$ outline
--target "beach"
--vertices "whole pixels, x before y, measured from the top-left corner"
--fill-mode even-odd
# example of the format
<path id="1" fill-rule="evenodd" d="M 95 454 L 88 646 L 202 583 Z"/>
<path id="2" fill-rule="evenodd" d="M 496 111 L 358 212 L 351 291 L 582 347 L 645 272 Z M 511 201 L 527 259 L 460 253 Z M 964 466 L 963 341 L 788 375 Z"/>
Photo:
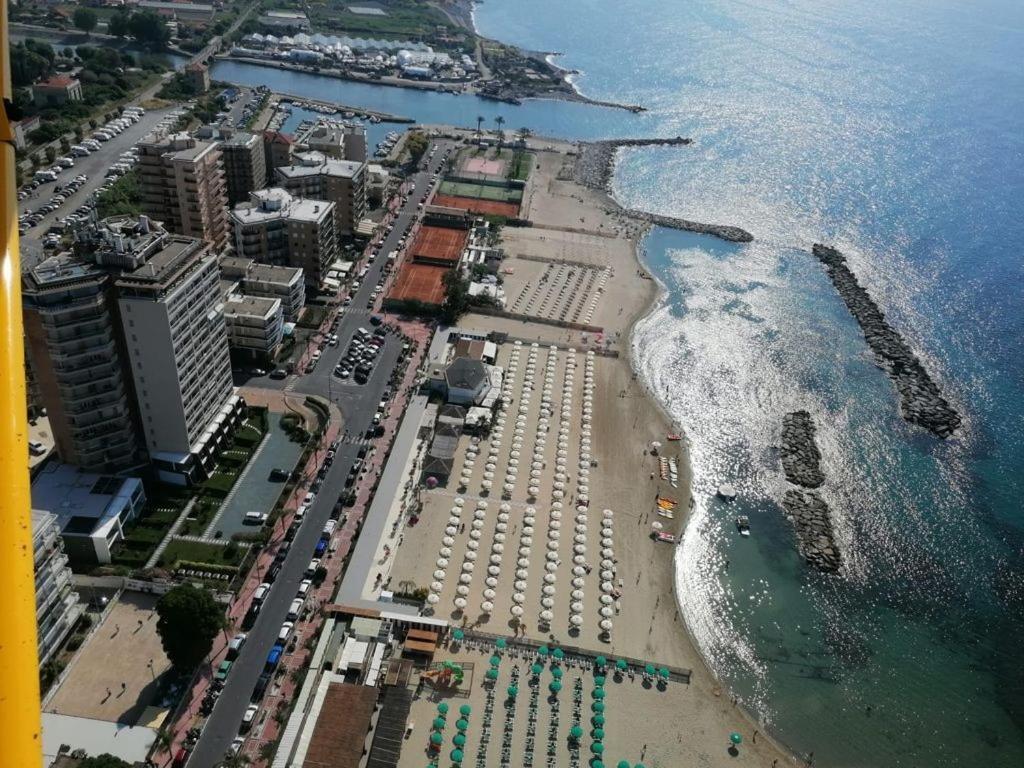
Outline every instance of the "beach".
<path id="1" fill-rule="evenodd" d="M 673 592 L 675 545 L 654 538 L 652 524 L 677 537 L 685 526 L 690 490 L 684 442 L 668 438 L 686 425 L 672 425 L 630 367 L 630 328 L 658 299 L 658 287 L 637 260 L 637 245 L 646 227 L 623 216 L 607 195 L 571 181 L 572 144 L 533 138 L 537 162 L 523 195 L 523 215 L 534 227 L 502 229 L 509 308 L 523 295 L 514 318 L 467 314 L 458 325 L 468 331 L 495 330 L 508 334 L 495 363 L 506 372 L 502 390 L 509 402 L 487 437 L 460 437 L 448 484 L 421 493 L 422 509 L 414 526 L 406 526 L 391 572 L 389 589 L 403 591 L 431 586 L 437 595 L 433 613 L 468 631 L 570 646 L 588 654 L 630 658 L 689 672 L 689 682 L 671 683 L 663 693 L 624 684 L 617 724 L 608 731 L 607 743 L 635 762 L 665 766 L 687 758 L 712 766 L 732 764 L 729 737 L 734 731 L 744 737 L 740 752 L 746 762 L 764 766 L 786 756 L 756 730 L 708 671 L 688 635 Z M 489 651 L 485 642 L 475 660 L 463 649 L 434 659 L 476 663 L 478 682 L 459 694 L 482 707 L 488 692 L 481 684 Z M 432 689 L 413 703 L 412 720 L 428 722 L 436 701 L 448 694 Z M 422 758 L 418 750 L 404 749 L 402 766 Z M 496 689 L 504 692 L 509 671 L 503 667 Z M 589 285 L 586 302 L 579 302 L 580 285 Z M 564 314 L 581 312 L 572 328 Z M 530 666 L 523 654 L 519 675 Z M 620 695 L 609 692 L 609 708 Z"/>

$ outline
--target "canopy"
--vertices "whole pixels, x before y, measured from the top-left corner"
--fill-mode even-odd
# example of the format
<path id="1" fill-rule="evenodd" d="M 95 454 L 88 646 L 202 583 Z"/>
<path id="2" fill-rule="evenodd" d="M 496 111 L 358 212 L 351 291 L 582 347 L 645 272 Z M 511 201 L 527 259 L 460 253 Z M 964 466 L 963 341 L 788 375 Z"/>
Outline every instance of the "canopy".
<path id="1" fill-rule="evenodd" d="M 565 655 L 563 650 L 560 648 L 555 648 L 552 654 L 555 659 L 559 660 L 563 659 Z"/>
<path id="2" fill-rule="evenodd" d="M 501 658 L 497 655 L 492 655 L 489 660 L 492 667 L 496 667 L 500 665 Z"/>
<path id="3" fill-rule="evenodd" d="M 486 678 L 490 680 L 496 680 L 498 676 L 498 670 L 495 668 L 490 668 L 486 674 Z"/>
<path id="4" fill-rule="evenodd" d="M 460 714 L 464 716 L 468 716 L 472 711 L 472 707 L 468 704 L 462 704 L 459 709 Z"/>
<path id="5" fill-rule="evenodd" d="M 670 674 L 669 670 L 665 667 L 661 667 L 659 670 L 659 674 L 662 678 L 667 680 L 669 678 Z"/>
<path id="6" fill-rule="evenodd" d="M 549 690 L 554 693 L 556 693 L 561 690 L 562 684 L 556 679 L 551 682 L 549 686 Z"/>
<path id="7" fill-rule="evenodd" d="M 598 655 L 595 660 L 595 664 L 599 667 L 603 667 L 606 666 L 607 662 L 606 658 L 602 655 Z"/>
<path id="8" fill-rule="evenodd" d="M 599 676 L 595 676 L 594 681 L 595 686 L 601 687 L 605 685 L 606 679 L 604 676 L 597 675 Z"/>
<path id="9" fill-rule="evenodd" d="M 591 720 L 592 724 L 596 727 L 602 727 L 605 723 L 605 719 L 604 715 L 600 714 L 595 714 Z"/>
<path id="10" fill-rule="evenodd" d="M 603 740 L 604 736 L 604 731 L 600 728 L 595 728 L 592 735 L 595 740 Z"/>
<path id="11" fill-rule="evenodd" d="M 617 768 L 631 768 L 630 762 L 626 760 L 622 760 L 617 763 Z"/>
<path id="12" fill-rule="evenodd" d="M 463 630 L 459 629 L 455 629 L 453 632 L 453 639 L 459 641 L 463 640 L 465 636 Z"/>
<path id="13" fill-rule="evenodd" d="M 537 650 L 538 655 L 543 657 L 548 655 L 549 651 L 548 647 L 545 645 L 541 645 Z"/>
<path id="14" fill-rule="evenodd" d="M 742 735 L 736 732 L 732 732 L 730 735 L 730 740 L 733 745 L 739 745 L 742 741 Z"/>
<path id="15" fill-rule="evenodd" d="M 604 750 L 604 746 L 603 743 L 598 741 L 593 743 L 591 747 L 592 751 L 596 754 L 602 754 Z"/>
<path id="16" fill-rule="evenodd" d="M 605 710 L 605 705 L 603 701 L 599 700 L 593 702 L 592 707 L 592 711 L 597 713 L 601 713 Z"/>
<path id="17" fill-rule="evenodd" d="M 518 689 L 516 685 L 511 685 L 507 688 L 507 692 L 510 697 L 514 697 L 518 694 Z"/>
<path id="18" fill-rule="evenodd" d="M 531 668 L 531 672 L 535 675 L 540 675 L 544 667 L 540 664 L 534 664 Z"/>
<path id="19" fill-rule="evenodd" d="M 507 645 L 506 639 L 502 638 L 498 638 L 496 641 L 496 647 L 499 649 L 505 649 Z"/>
<path id="20" fill-rule="evenodd" d="M 605 698 L 605 689 L 598 687 L 593 690 L 592 694 L 594 698 L 599 700 Z"/>
<path id="21" fill-rule="evenodd" d="M 562 668 L 558 667 L 552 667 L 552 674 L 557 680 L 563 676 L 563 672 Z"/>

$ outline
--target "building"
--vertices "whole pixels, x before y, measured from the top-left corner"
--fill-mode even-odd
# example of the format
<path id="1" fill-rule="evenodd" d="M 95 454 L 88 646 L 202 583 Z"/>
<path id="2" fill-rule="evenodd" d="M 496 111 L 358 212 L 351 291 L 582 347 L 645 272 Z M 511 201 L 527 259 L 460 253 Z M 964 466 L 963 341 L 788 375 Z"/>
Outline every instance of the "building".
<path id="1" fill-rule="evenodd" d="M 143 463 L 143 456 L 137 430 L 131 379 L 120 339 L 120 328 L 112 279 L 106 270 L 66 253 L 46 259 L 23 275 L 23 308 L 25 337 L 35 394 L 40 404 L 46 407 L 57 451 L 63 460 L 89 471 L 117 472 Z"/>
<path id="2" fill-rule="evenodd" d="M 144 508 L 146 501 L 144 486 L 139 478 L 96 474 L 83 471 L 68 464 L 51 462 L 34 478 L 31 491 L 33 512 L 54 517 L 62 537 L 64 550 L 74 562 L 107 564 L 111 562 L 111 554 L 114 546 L 124 538 L 126 524 L 137 517 Z"/>
<path id="3" fill-rule="evenodd" d="M 283 338 L 284 321 L 281 300 L 275 299 L 234 294 L 228 297 L 224 309 L 229 343 L 233 356 L 240 361 L 273 364 Z"/>
<path id="4" fill-rule="evenodd" d="M 361 125 L 351 125 L 335 123 L 318 122 L 298 141 L 309 151 L 320 152 L 328 157 L 362 163 L 367 161 L 367 144 L 365 127 Z"/>
<path id="5" fill-rule="evenodd" d="M 207 93 L 210 89 L 211 80 L 210 79 L 209 68 L 204 64 L 200 62 L 196 62 L 188 65 L 184 68 L 184 74 L 194 93 L 201 94 Z"/>
<path id="6" fill-rule="evenodd" d="M 143 212 L 152 218 L 163 222 L 171 232 L 204 240 L 218 251 L 226 245 L 228 236 L 226 183 L 221 150 L 216 142 L 200 141 L 184 133 L 168 135 L 153 132 L 138 144 L 140 155 L 136 170 Z"/>
<path id="7" fill-rule="evenodd" d="M 305 305 L 305 291 L 304 274 L 302 268 L 262 264 L 248 258 L 229 256 L 220 259 L 221 279 L 234 282 L 239 292 L 246 295 L 277 299 L 281 301 L 283 315 L 286 320 L 295 320 Z"/>
<path id="8" fill-rule="evenodd" d="M 474 405 L 480 402 L 489 385 L 488 367 L 481 361 L 467 357 L 459 357 L 454 359 L 445 372 L 445 379 L 448 402 L 461 405 Z"/>
<path id="9" fill-rule="evenodd" d="M 164 2 L 156 0 L 139 0 L 136 7 L 141 11 L 149 10 L 164 18 L 182 23 L 193 25 L 212 23 L 214 17 L 215 9 L 214 5 L 184 2 Z"/>
<path id="10" fill-rule="evenodd" d="M 37 115 L 25 118 L 17 122 L 12 123 L 16 148 L 22 150 L 26 149 L 30 140 L 31 133 L 41 126 L 41 118 Z"/>
<path id="11" fill-rule="evenodd" d="M 72 630 L 84 609 L 72 587 L 72 576 L 67 555 L 62 551 L 60 531 L 56 518 L 52 513 L 33 511 L 32 515 L 37 627 L 38 657 L 40 666 L 47 663 Z"/>
<path id="12" fill-rule="evenodd" d="M 240 421 L 245 404 L 234 391 L 217 262 L 208 246 L 195 239 L 168 235 L 141 267 L 123 274 L 117 282 L 122 322 L 146 446 L 162 480 L 184 484 L 204 479 L 226 437 Z"/>
<path id="13" fill-rule="evenodd" d="M 76 78 L 62 74 L 34 84 L 32 90 L 34 104 L 39 107 L 46 107 L 59 106 L 70 102 L 83 100 L 83 94 L 81 82 Z"/>
<path id="14" fill-rule="evenodd" d="M 273 187 L 251 193 L 249 203 L 236 206 L 231 215 L 234 232 L 235 251 L 238 256 L 260 262 L 301 268 L 306 282 L 307 290 L 319 291 L 329 267 L 335 260 L 337 253 L 335 230 L 335 204 L 318 199 L 301 199 L 280 188 Z"/>
<path id="15" fill-rule="evenodd" d="M 274 170 L 283 166 L 291 165 L 294 148 L 294 140 L 291 135 L 278 131 L 265 131 L 263 135 L 265 158 L 265 164 L 267 173 L 268 183 L 274 179 Z"/>
<path id="16" fill-rule="evenodd" d="M 294 164 L 275 168 L 277 183 L 295 196 L 312 198 L 333 203 L 335 207 L 335 233 L 337 238 L 349 237 L 354 234 L 366 210 L 366 167 L 365 163 L 330 158 L 319 152 L 299 152 L 294 154 Z"/>
<path id="17" fill-rule="evenodd" d="M 228 206 L 232 207 L 247 200 L 250 193 L 266 186 L 267 180 L 266 156 L 262 140 L 255 134 L 247 132 L 239 132 L 222 141 L 220 146 L 222 154 L 226 180 L 226 190 Z"/>
<path id="18" fill-rule="evenodd" d="M 271 10 L 264 14 L 258 17 L 259 24 L 265 27 L 280 29 L 287 31 L 291 30 L 296 31 L 310 31 L 310 23 L 305 13 L 300 11 L 282 10 Z"/>

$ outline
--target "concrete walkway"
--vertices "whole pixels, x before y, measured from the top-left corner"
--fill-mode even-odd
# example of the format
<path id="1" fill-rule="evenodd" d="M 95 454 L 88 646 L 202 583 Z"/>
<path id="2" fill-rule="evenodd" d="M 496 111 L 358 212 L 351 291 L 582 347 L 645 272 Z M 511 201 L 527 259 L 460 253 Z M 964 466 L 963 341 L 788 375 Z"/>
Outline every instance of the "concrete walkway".
<path id="1" fill-rule="evenodd" d="M 196 502 L 196 497 L 192 496 L 187 503 L 178 517 L 172 525 L 165 536 L 146 563 L 144 567 L 147 569 L 155 567 L 164 551 L 169 543 L 173 538 L 177 538 L 177 532 L 181 527 L 189 515 Z"/>

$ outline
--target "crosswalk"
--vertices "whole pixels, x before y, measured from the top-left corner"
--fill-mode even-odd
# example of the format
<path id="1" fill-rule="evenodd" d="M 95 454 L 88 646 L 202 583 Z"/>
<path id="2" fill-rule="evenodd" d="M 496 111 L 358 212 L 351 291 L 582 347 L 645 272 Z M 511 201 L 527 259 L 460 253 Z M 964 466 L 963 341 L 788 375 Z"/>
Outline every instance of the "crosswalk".
<path id="1" fill-rule="evenodd" d="M 364 437 L 365 436 L 346 434 L 338 438 L 338 442 L 351 445 L 364 446 L 373 446 L 375 441 Z"/>

